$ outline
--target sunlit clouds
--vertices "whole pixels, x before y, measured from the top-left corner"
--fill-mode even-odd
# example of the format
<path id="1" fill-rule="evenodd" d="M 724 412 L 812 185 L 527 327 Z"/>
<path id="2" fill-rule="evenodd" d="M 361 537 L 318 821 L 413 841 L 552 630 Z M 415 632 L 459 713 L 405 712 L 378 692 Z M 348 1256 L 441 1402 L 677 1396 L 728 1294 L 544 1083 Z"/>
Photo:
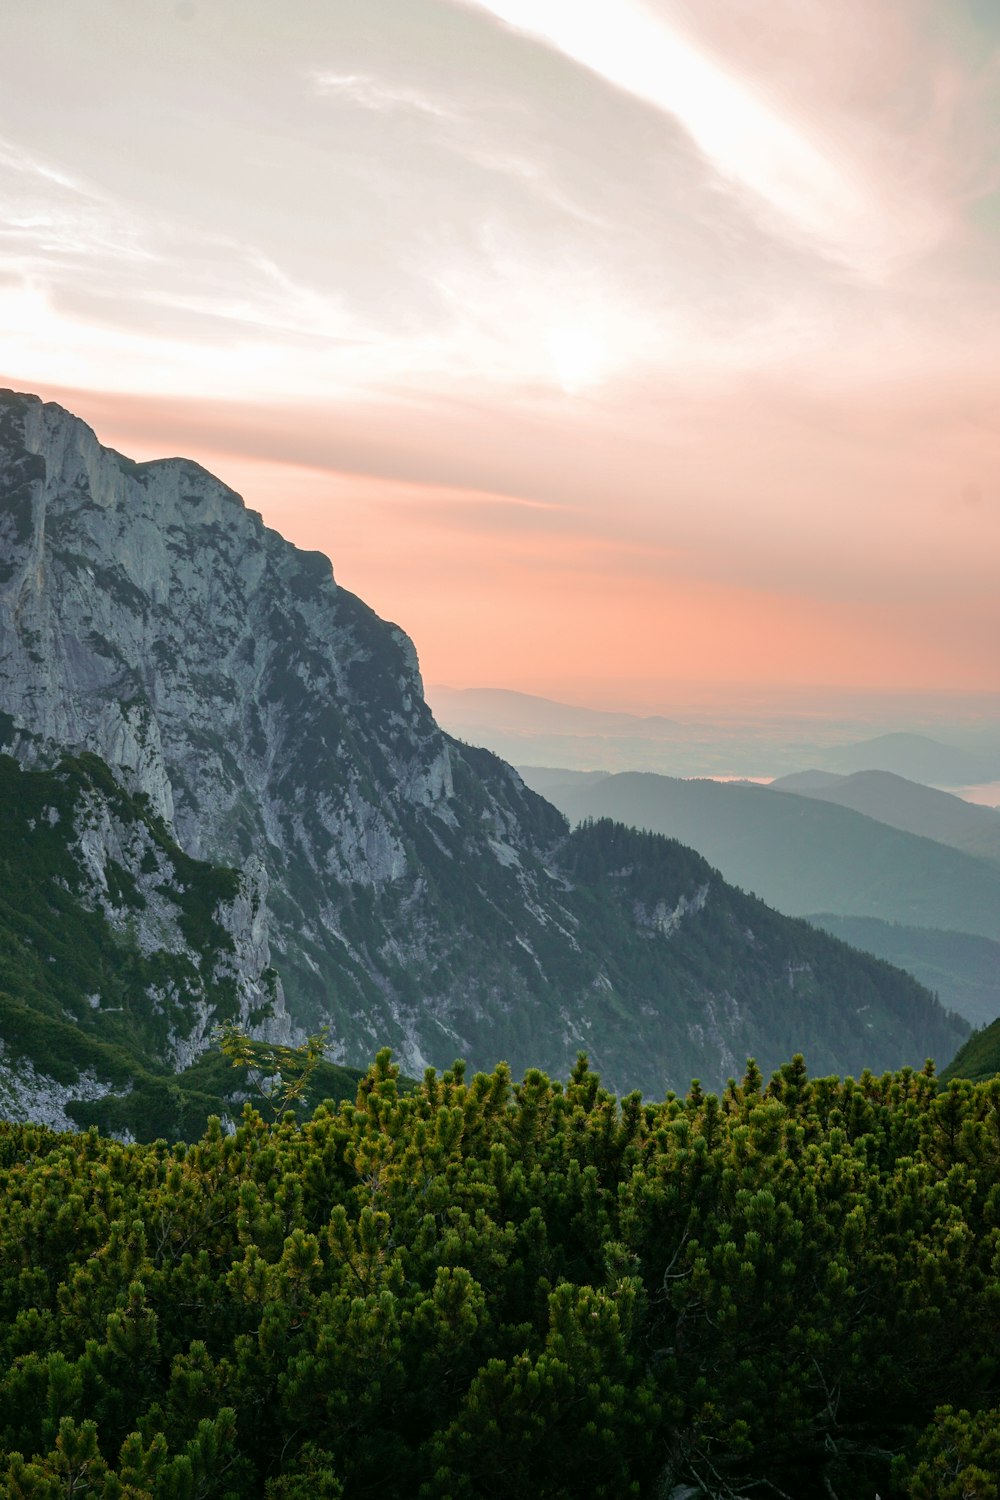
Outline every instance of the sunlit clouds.
<path id="1" fill-rule="evenodd" d="M 808 118 L 797 120 L 733 71 L 697 48 L 673 26 L 633 0 L 616 0 L 615 6 L 578 0 L 469 0 L 497 18 L 543 40 L 600 77 L 676 119 L 723 181 L 740 187 L 770 209 L 809 245 L 861 272 L 878 275 L 897 257 L 921 252 L 941 237 L 946 227 L 932 205 L 910 202 L 894 184 L 892 192 L 870 175 L 870 163 L 839 148 L 835 137 L 826 139 Z"/>
<path id="2" fill-rule="evenodd" d="M 407 110 L 427 115 L 434 119 L 452 119 L 455 115 L 447 107 L 413 89 L 388 86 L 376 78 L 359 74 L 320 73 L 313 74 L 313 81 L 318 93 L 340 98 L 349 104 L 367 110 Z"/>
<path id="3" fill-rule="evenodd" d="M 369 0 L 363 5 L 214 0 L 136 10 L 131 0 L 10 0 L 0 77 L 0 380 L 70 404 L 109 442 L 140 457 L 183 450 L 215 469 L 297 542 L 329 552 L 339 579 L 411 631 L 430 679 L 546 690 L 589 677 L 1000 688 L 995 560 L 1000 542 L 1000 18 L 972 0 L 931 8 L 919 0 L 648 0 Z"/>

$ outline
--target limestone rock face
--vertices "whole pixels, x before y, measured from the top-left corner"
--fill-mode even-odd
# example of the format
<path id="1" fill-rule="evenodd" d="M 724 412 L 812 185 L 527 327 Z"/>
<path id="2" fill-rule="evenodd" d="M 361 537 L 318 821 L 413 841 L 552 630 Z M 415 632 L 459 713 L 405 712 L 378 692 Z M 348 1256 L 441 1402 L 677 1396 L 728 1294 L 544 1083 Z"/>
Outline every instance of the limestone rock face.
<path id="1" fill-rule="evenodd" d="M 138 465 L 102 446 L 87 425 L 55 405 L 8 392 L 0 404 L 0 708 L 13 720 L 6 741 L 25 764 L 50 763 L 63 749 L 95 751 L 166 820 L 186 853 L 239 867 L 249 859 L 272 896 L 267 922 L 258 908 L 259 941 L 271 941 L 294 1015 L 309 1025 L 333 1021 L 335 1055 L 345 1057 L 390 1039 L 411 1063 L 469 1044 L 461 1028 L 451 1027 L 446 950 L 463 946 L 428 881 L 427 863 L 446 865 L 448 882 L 484 883 L 459 872 L 483 862 L 506 874 L 502 898 L 539 906 L 550 877 L 510 859 L 510 842 L 540 856 L 562 831 L 562 819 L 492 757 L 486 782 L 436 727 L 425 702 L 413 643 L 336 584 L 327 558 L 298 550 L 264 525 L 236 494 L 195 463 L 179 458 Z M 455 803 L 454 761 L 475 788 L 475 809 Z M 477 1010 L 490 1001 L 495 983 L 462 997 Z M 458 954 L 463 993 L 477 985 Z M 424 1041 L 426 1000 L 436 1012 Z"/>
<path id="2" fill-rule="evenodd" d="M 39 1071 L 32 1061 L 23 1058 L 11 1059 L 0 1042 L 0 1119 L 19 1121 L 28 1120 L 58 1131 L 70 1131 L 76 1127 L 66 1107 L 82 1099 L 91 1100 L 104 1098 L 112 1090 L 108 1082 L 97 1078 L 92 1071 L 85 1072 L 68 1083 L 57 1080 Z"/>
<path id="3" fill-rule="evenodd" d="M 0 615 L 0 675 L 5 709 L 45 742 L 93 750 L 149 796 L 190 853 L 232 860 L 251 851 L 255 817 L 277 810 L 273 793 L 297 769 L 301 740 L 338 705 L 376 709 L 380 749 L 410 798 L 429 804 L 450 792 L 448 753 L 424 705 L 413 645 L 397 630 L 372 630 L 373 616 L 348 595 L 342 601 L 325 557 L 297 551 L 246 509 L 238 496 L 196 464 L 181 458 L 138 465 L 101 446 L 90 428 L 58 407 L 25 398 L 4 403 L 3 611 Z M 320 808 L 321 822 L 340 847 L 339 873 L 366 883 L 397 877 L 406 865 L 401 840 L 354 765 L 347 766 L 342 736 L 333 731 L 316 750 L 316 791 L 337 784 L 336 804 Z M 304 841 L 325 843 L 318 830 L 303 830 Z M 366 678 L 364 695 L 352 691 L 361 675 Z"/>
<path id="4" fill-rule="evenodd" d="M 212 1045 L 215 1028 L 225 1021 L 272 1041 L 289 1042 L 294 1036 L 279 979 L 271 965 L 266 922 L 266 871 L 251 857 L 240 871 L 193 859 L 180 849 L 145 795 L 130 793 L 96 754 L 64 755 L 52 768 L 26 768 L 2 753 L 0 770 L 0 1117 L 30 1118 L 62 1128 L 97 1100 L 117 1100 L 107 1119 L 119 1133 L 161 1126 L 176 1129 L 192 1111 L 202 1120 L 214 1102 L 188 1077 L 184 1091 L 162 1080 L 185 1071 Z"/>
<path id="5" fill-rule="evenodd" d="M 274 1042 L 289 1042 L 293 1029 L 286 1011 L 281 981 L 271 968 L 266 915 L 267 875 L 259 860 L 252 856 L 240 872 L 229 872 L 231 889 L 215 898 L 213 890 L 200 900 L 202 941 L 184 931 L 183 910 L 201 871 L 178 867 L 174 851 L 158 839 L 146 818 L 127 817 L 130 802 L 88 785 L 76 801 L 68 854 L 75 855 L 80 879 L 74 883 L 87 907 L 101 912 L 113 933 L 145 958 L 160 957 L 163 979 L 149 984 L 145 992 L 152 1011 L 169 1019 L 160 1058 L 180 1072 L 211 1044 L 213 1029 L 221 1019 L 234 1020 L 243 1028 Z M 97 992 L 88 999 L 99 1010 L 103 998 Z"/>
<path id="6" fill-rule="evenodd" d="M 955 1048 L 962 1037 L 921 988 L 770 912 L 730 888 L 696 855 L 668 841 L 599 827 L 569 834 L 564 818 L 495 756 L 444 736 L 425 704 L 415 651 L 405 634 L 337 585 L 327 558 L 295 549 L 199 465 L 180 458 L 137 464 L 102 446 L 87 425 L 56 405 L 0 392 L 0 743 L 26 767 L 53 765 L 64 752 L 92 751 L 163 820 L 186 855 L 242 871 L 241 884 L 214 913 L 232 939 L 216 981 L 236 985 L 241 1013 L 253 1011 L 254 985 L 276 968 L 294 1027 L 329 1026 L 332 1060 L 361 1064 L 388 1043 L 411 1073 L 464 1056 L 473 1066 L 539 1066 L 563 1075 L 584 1047 L 611 1087 L 684 1088 L 693 1074 L 715 1084 L 748 1052 L 768 1067 L 815 1042 L 812 1065 L 827 1072 L 891 1066 Z M 106 826 L 81 846 L 99 892 L 101 863 L 116 834 Z M 206 1043 L 196 1023 L 167 1042 L 176 1067 Z M 805 962 L 809 979 L 789 991 L 786 966 Z M 270 1024 L 288 1027 L 277 989 Z"/>

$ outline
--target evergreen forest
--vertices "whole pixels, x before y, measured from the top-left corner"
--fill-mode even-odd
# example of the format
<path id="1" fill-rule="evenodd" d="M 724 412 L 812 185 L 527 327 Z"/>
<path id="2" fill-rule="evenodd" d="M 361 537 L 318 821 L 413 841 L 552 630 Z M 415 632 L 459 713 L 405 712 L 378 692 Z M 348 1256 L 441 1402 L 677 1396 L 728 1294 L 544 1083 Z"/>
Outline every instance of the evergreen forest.
<path id="1" fill-rule="evenodd" d="M 11 1499 L 202 1500 L 410 1497 L 827 1497 L 831 1500 L 986 1500 L 1000 1485 L 1000 1079 L 939 1085 L 932 1070 L 810 1079 L 799 1056 L 765 1080 L 754 1064 L 716 1096 L 693 1084 L 686 1096 L 614 1098 L 582 1059 L 564 1084 L 531 1070 L 516 1084 L 505 1066 L 467 1080 L 461 1065 L 406 1085 L 384 1051 L 358 1083 L 356 1099 L 266 1118 L 248 1103 L 234 1131 L 214 1119 L 196 1143 L 125 1144 L 90 1130 L 64 1136 L 35 1125 L 0 1124 L 0 1491 Z"/>

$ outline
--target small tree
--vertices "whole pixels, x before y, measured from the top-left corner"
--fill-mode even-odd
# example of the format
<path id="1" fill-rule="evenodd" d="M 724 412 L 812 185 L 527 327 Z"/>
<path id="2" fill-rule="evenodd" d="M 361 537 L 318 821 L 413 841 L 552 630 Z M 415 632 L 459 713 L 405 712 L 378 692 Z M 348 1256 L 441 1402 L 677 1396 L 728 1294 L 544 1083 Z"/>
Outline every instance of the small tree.
<path id="1" fill-rule="evenodd" d="M 252 1038 L 231 1021 L 216 1027 L 214 1035 L 220 1050 L 234 1068 L 245 1070 L 247 1082 L 275 1122 L 286 1112 L 296 1108 L 304 1101 L 314 1074 L 323 1058 L 328 1028 L 309 1036 L 303 1045 L 296 1047 L 274 1044 Z"/>

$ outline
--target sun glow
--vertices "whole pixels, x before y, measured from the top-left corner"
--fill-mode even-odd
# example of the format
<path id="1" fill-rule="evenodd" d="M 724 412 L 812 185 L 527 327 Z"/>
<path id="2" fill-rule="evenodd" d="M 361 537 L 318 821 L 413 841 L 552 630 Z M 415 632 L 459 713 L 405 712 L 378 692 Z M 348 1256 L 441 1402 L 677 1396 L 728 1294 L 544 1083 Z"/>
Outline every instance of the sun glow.
<path id="1" fill-rule="evenodd" d="M 559 385 L 566 394 L 573 394 L 600 381 L 608 365 L 608 352 L 606 344 L 590 329 L 579 325 L 557 325 L 546 330 L 545 347 Z"/>

